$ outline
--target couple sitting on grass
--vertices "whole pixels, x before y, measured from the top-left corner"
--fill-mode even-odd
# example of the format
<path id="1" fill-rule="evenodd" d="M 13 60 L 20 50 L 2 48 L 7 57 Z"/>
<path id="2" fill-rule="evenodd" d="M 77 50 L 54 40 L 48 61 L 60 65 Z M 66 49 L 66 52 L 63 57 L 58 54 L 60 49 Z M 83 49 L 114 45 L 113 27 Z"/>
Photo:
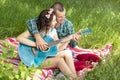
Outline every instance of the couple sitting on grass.
<path id="1" fill-rule="evenodd" d="M 56 45 L 58 50 L 58 52 L 54 55 L 49 57 L 49 56 L 45 59 L 38 63 L 33 59 L 33 62 L 29 66 L 30 67 L 35 64 L 37 64 L 37 67 L 41 65 L 43 65 L 42 68 L 57 68 L 65 75 L 73 79 L 76 79 L 78 76 L 77 71 L 84 70 L 82 69 L 88 68 L 90 69 L 94 67 L 95 66 L 94 63 L 99 62 L 101 58 L 101 53 L 103 54 L 107 52 L 110 48 L 110 47 L 112 47 L 107 45 L 104 49 L 95 51 L 93 50 L 79 48 L 77 45 L 77 41 L 80 39 L 81 35 L 77 34 L 74 34 L 74 32 L 74 29 L 72 24 L 69 20 L 65 18 L 65 14 L 66 12 L 64 7 L 62 3 L 58 2 L 57 2 L 53 4 L 50 9 L 48 9 L 42 10 L 38 17 L 36 18 L 31 19 L 27 21 L 28 30 L 24 32 L 17 37 L 17 40 L 21 43 L 29 46 L 34 47 L 42 52 L 43 50 L 43 52 L 49 49 L 50 46 L 49 45 L 44 39 L 46 36 L 50 36 L 55 41 L 72 34 L 73 34 L 75 35 L 73 37 L 73 39 L 60 43 Z M 26 64 L 28 67 L 27 63 L 25 63 L 23 57 L 25 53 L 20 54 L 19 52 L 19 55 L 24 64 Z M 33 51 L 34 58 L 35 57 L 39 55 L 37 53 Z M 28 38 L 33 37 L 35 38 L 35 41 L 33 41 Z M 50 64 L 47 63 L 51 62 L 50 63 Z M 81 78 L 83 77 L 81 76 L 80 76 Z M 82 53 L 83 52 L 85 53 Z"/>

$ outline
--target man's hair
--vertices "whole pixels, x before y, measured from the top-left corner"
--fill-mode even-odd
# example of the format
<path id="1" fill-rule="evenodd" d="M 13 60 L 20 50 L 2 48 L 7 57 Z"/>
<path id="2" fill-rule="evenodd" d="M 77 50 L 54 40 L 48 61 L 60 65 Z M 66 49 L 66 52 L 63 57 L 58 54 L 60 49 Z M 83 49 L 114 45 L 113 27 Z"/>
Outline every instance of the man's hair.
<path id="1" fill-rule="evenodd" d="M 56 2 L 50 7 L 53 8 L 56 13 L 57 9 L 58 11 L 63 12 L 64 11 L 64 7 L 62 3 L 60 2 Z"/>

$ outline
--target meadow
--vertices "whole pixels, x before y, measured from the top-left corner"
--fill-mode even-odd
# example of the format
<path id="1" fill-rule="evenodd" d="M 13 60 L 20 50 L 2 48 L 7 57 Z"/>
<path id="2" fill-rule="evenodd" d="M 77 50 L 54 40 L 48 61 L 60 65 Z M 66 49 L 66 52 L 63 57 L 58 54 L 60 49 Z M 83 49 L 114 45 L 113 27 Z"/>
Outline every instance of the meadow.
<path id="1" fill-rule="evenodd" d="M 80 29 L 83 29 L 88 27 L 92 28 L 92 34 L 91 34 L 87 36 L 83 36 L 79 41 L 79 46 L 83 48 L 94 49 L 101 49 L 105 45 L 111 43 L 113 46 L 111 53 L 110 52 L 111 56 L 109 56 L 104 64 L 102 63 L 96 68 L 91 72 L 86 75 L 84 80 L 119 80 L 120 78 L 120 33 L 120 0 L 0 0 L 0 39 L 5 39 L 8 37 L 15 37 L 27 29 L 26 21 L 31 18 L 37 17 L 42 10 L 50 7 L 54 2 L 59 1 L 63 3 L 66 9 L 66 18 L 67 18 L 73 23 L 75 30 L 76 31 Z"/>

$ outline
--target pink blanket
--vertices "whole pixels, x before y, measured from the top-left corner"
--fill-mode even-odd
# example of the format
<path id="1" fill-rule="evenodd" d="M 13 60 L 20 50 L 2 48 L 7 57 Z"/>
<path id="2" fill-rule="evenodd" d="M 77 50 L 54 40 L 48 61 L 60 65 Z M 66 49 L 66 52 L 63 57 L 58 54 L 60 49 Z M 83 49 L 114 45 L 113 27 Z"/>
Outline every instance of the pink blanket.
<path id="1" fill-rule="evenodd" d="M 75 48 L 71 48 L 69 45 L 67 48 L 73 51 L 74 55 L 74 62 L 77 73 L 78 76 L 80 77 L 84 77 L 84 75 L 88 72 L 92 71 L 98 64 L 99 61 L 95 61 L 99 59 L 99 58 L 102 59 L 103 59 L 103 57 L 105 58 L 109 53 L 112 47 L 112 46 L 111 44 L 107 44 L 104 48 L 100 50 L 101 49 L 95 49 L 93 50 L 89 49 L 85 49 L 77 47 Z M 43 69 L 40 71 L 38 70 L 37 69 L 35 73 L 31 73 L 34 75 L 32 77 L 28 76 L 27 78 L 29 79 L 35 77 L 38 79 L 36 80 L 41 80 L 50 79 L 52 78 L 54 73 L 54 69 Z M 6 46 L 2 46 L 2 42 L 8 43 L 13 46 L 15 47 L 15 51 L 17 54 L 17 49 L 19 42 L 15 39 L 17 38 L 8 38 L 4 40 L 0 40 L 0 54 L 4 53 L 2 51 L 2 47 L 4 47 Z M 9 62 L 15 65 L 15 67 L 18 67 L 18 65 L 20 61 L 19 57 L 15 58 L 8 57 L 8 62 Z M 90 62 L 89 62 L 90 60 L 95 60 Z M 92 56 L 93 56 L 95 57 L 93 58 Z M 86 55 L 87 53 L 87 57 Z M 90 54 L 94 54 L 92 55 Z M 87 62 L 87 66 L 86 64 Z"/>

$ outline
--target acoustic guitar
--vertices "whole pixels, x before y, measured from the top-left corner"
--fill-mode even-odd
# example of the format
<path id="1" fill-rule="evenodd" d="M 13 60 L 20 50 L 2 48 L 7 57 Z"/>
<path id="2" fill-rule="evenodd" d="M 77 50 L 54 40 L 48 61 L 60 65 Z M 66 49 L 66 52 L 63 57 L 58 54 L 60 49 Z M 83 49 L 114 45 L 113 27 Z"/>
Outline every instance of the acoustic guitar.
<path id="1" fill-rule="evenodd" d="M 21 60 L 26 66 L 33 67 L 31 66 L 38 67 L 47 57 L 51 57 L 56 56 L 56 55 L 58 52 L 57 45 L 56 47 L 57 44 L 65 42 L 72 39 L 74 34 L 68 36 L 55 41 L 54 40 L 54 39 L 47 35 L 43 38 L 48 44 L 49 47 L 50 48 L 45 51 L 38 50 L 36 47 L 33 47 L 20 43 L 18 47 L 18 53 Z M 85 29 L 84 29 L 80 31 L 77 32 L 77 34 L 84 35 L 90 34 L 92 32 L 91 28 L 87 28 Z M 31 37 L 28 39 L 31 40 L 35 42 L 35 38 Z"/>

